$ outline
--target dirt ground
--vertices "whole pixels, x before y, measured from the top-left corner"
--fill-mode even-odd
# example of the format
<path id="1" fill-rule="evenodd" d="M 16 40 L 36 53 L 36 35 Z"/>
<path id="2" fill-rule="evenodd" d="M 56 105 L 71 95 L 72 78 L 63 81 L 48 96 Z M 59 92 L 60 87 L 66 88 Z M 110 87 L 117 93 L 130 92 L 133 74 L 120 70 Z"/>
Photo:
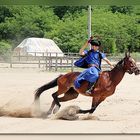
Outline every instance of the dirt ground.
<path id="1" fill-rule="evenodd" d="M 44 134 L 51 133 L 66 133 L 70 134 L 79 133 L 85 134 L 86 133 L 93 133 L 91 134 L 100 133 L 98 134 L 105 133 L 140 133 L 140 76 L 125 74 L 124 78 L 118 86 L 116 90 L 115 94 L 109 97 L 103 102 L 98 106 L 97 110 L 93 113 L 92 117 L 88 117 L 88 113 L 84 115 L 82 120 L 69 121 L 65 120 L 44 119 L 40 118 L 24 118 L 4 117 L 0 117 L 0 133 L 46 133 Z M 46 72 L 31 68 L 27 69 L 21 68 L 0 68 L 0 108 L 6 106 L 10 111 L 16 108 L 21 110 L 25 107 L 29 107 L 33 103 L 34 91 L 39 87 L 53 79 L 61 73 Z M 62 109 L 70 105 L 77 105 L 83 109 L 89 109 L 91 105 L 91 98 L 80 95 L 77 99 L 63 103 L 62 104 Z M 52 101 L 51 93 L 55 92 L 58 89 L 56 88 L 44 92 L 41 96 L 41 108 L 43 111 L 47 111 Z"/>

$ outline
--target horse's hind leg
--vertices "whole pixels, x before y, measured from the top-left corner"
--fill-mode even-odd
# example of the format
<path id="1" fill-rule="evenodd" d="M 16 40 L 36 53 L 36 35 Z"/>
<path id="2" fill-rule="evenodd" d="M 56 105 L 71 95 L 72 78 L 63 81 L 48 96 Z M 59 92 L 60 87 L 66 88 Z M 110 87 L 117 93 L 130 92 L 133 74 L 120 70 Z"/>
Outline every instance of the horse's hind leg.
<path id="1" fill-rule="evenodd" d="M 63 102 L 67 101 L 72 100 L 78 97 L 79 93 L 78 93 L 72 88 L 70 88 L 64 95 L 63 97 L 59 98 L 59 102 Z"/>
<path id="2" fill-rule="evenodd" d="M 52 112 L 53 109 L 55 105 L 55 101 L 53 99 L 53 101 L 50 108 L 46 114 L 45 113 L 45 117 L 49 116 Z"/>
<path id="3" fill-rule="evenodd" d="M 63 86 L 59 86 L 59 87 L 58 91 L 52 94 L 52 96 L 54 100 L 56 106 L 53 111 L 54 114 L 60 109 L 61 105 L 59 101 L 59 100 L 58 96 L 62 94 L 67 92 L 69 89 L 69 88 Z M 60 87 L 61 87 L 61 88 L 60 89 Z M 62 87 L 63 87 L 63 88 L 62 89 Z"/>
<path id="4" fill-rule="evenodd" d="M 57 106 L 58 105 L 60 107 L 62 106 L 60 105 L 58 97 L 57 92 L 56 92 L 52 94 L 52 96 Z"/>
<path id="5" fill-rule="evenodd" d="M 59 101 L 59 99 L 57 93 L 58 92 L 56 92 L 52 94 L 52 96 L 54 100 L 56 106 L 53 111 L 54 114 L 60 109 L 61 105 Z"/>
<path id="6" fill-rule="evenodd" d="M 58 98 L 59 103 L 60 102 L 63 102 L 71 100 L 77 98 L 79 94 L 72 88 L 70 88 L 65 94 L 64 92 L 64 96 L 60 98 Z M 53 112 L 54 114 L 58 111 L 60 107 L 58 106 L 57 105 Z"/>
<path id="7" fill-rule="evenodd" d="M 41 117 L 42 115 L 42 118 L 46 118 L 51 114 L 53 109 L 55 105 L 55 101 L 53 99 L 53 101 L 50 108 L 47 112 L 46 114 L 46 112 L 42 113 Z"/>
<path id="8" fill-rule="evenodd" d="M 52 94 L 53 100 L 53 101 L 50 108 L 47 113 L 46 116 L 47 114 L 47 116 L 51 114 L 53 109 L 54 109 L 53 113 L 55 114 L 59 109 L 61 106 L 59 99 L 57 93 L 58 95 L 58 92 L 56 92 Z M 56 105 L 56 107 L 54 106 Z M 62 94 L 63 94 L 63 93 L 62 92 Z M 59 95 L 60 95 L 61 94 L 59 94 Z M 55 107 L 55 110 L 54 108 Z"/>
<path id="9" fill-rule="evenodd" d="M 52 112 L 52 110 L 54 114 L 59 110 L 60 106 L 61 106 L 59 102 L 59 98 L 57 96 L 57 92 L 56 92 L 52 94 L 52 96 L 54 100 L 52 102 L 51 106 L 47 112 L 47 113 L 42 114 L 42 118 L 43 116 L 44 118 L 50 115 Z M 56 107 L 54 106 L 56 105 Z M 55 107 L 55 109 L 53 108 Z M 53 110 L 54 109 L 54 112 Z"/>
<path id="10" fill-rule="evenodd" d="M 79 94 L 72 88 L 70 88 L 64 95 L 63 97 L 59 98 L 58 97 L 59 102 L 64 102 L 67 101 L 77 98 Z M 53 101 L 50 108 L 47 113 L 46 116 L 50 115 L 51 114 L 54 107 L 56 103 L 54 100 Z M 59 104 L 60 104 L 61 103 L 59 103 Z M 55 112 L 54 111 L 54 113 L 55 113 Z"/>
<path id="11" fill-rule="evenodd" d="M 61 106 L 59 102 L 59 98 L 58 97 L 57 92 L 56 92 L 52 94 L 53 100 L 53 101 L 50 108 L 47 113 L 42 116 L 45 117 L 49 116 L 52 112 L 52 110 L 54 114 L 58 111 Z M 56 107 L 54 106 L 56 105 Z M 55 107 L 55 109 L 53 108 Z M 54 109 L 54 112 L 53 110 Z"/>
<path id="12" fill-rule="evenodd" d="M 56 105 L 55 109 L 53 111 L 54 114 L 59 110 L 61 106 L 60 103 L 61 102 L 63 102 L 74 99 L 78 97 L 78 93 L 71 87 L 70 89 L 67 89 L 62 93 L 62 90 L 61 92 L 60 91 L 56 92 L 53 94 L 52 95 L 53 99 L 54 97 L 54 101 Z M 64 94 L 64 96 L 60 98 L 58 98 L 58 92 L 60 96 L 60 94 L 61 93 L 61 94 Z M 53 104 L 52 105 L 53 107 Z"/>

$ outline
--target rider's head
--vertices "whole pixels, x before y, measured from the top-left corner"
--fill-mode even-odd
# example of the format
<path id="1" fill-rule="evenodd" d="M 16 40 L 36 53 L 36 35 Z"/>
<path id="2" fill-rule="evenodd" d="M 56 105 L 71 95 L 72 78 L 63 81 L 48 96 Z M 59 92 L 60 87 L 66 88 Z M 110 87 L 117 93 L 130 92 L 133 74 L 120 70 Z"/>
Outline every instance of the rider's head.
<path id="1" fill-rule="evenodd" d="M 91 49 L 95 51 L 99 50 L 100 45 L 101 47 L 101 42 L 98 40 L 92 40 L 90 41 L 91 47 Z"/>

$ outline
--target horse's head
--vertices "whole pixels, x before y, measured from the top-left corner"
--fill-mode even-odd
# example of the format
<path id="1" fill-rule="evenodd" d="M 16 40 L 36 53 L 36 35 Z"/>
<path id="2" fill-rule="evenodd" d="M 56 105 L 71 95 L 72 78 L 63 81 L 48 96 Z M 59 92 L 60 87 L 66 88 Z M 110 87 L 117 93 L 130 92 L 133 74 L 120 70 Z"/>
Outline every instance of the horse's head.
<path id="1" fill-rule="evenodd" d="M 130 56 L 130 52 L 128 53 L 126 53 L 125 56 L 124 61 L 124 65 L 125 71 L 129 73 L 129 74 L 133 74 L 134 72 L 135 75 L 139 75 L 140 74 L 140 70 L 137 66 L 135 60 Z"/>

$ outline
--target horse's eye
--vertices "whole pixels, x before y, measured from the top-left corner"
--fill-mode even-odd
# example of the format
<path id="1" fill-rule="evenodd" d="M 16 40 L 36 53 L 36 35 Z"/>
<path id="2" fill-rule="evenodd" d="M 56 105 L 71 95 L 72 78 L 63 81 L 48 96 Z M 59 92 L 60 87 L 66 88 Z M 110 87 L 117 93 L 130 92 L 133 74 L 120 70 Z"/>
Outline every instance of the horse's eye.
<path id="1" fill-rule="evenodd" d="M 132 62 L 130 64 L 131 67 L 135 67 L 136 65 L 136 63 Z"/>

